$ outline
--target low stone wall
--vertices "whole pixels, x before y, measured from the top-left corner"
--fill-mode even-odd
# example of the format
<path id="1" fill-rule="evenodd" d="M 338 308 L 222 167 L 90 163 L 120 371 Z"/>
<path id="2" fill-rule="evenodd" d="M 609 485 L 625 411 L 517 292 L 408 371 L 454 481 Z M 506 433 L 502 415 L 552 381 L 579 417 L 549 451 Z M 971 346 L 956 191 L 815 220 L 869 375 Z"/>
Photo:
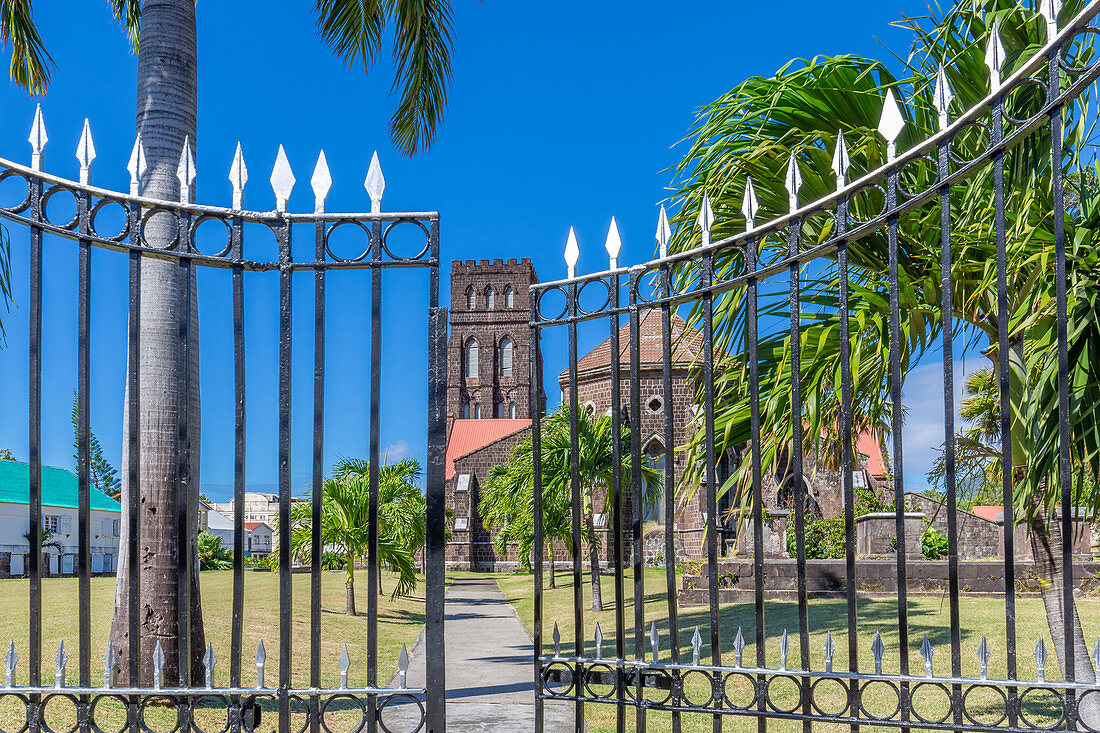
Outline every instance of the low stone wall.
<path id="1" fill-rule="evenodd" d="M 1000 561 L 959 561 L 958 575 L 960 591 L 965 594 L 1003 594 L 1005 590 L 1004 566 Z M 751 560 L 735 561 L 724 560 L 719 563 L 719 598 L 721 603 L 750 602 L 754 599 L 754 565 Z M 846 565 L 844 560 L 807 560 L 806 565 L 807 592 L 814 597 L 844 597 L 846 590 Z M 856 590 L 862 595 L 896 595 L 898 589 L 896 560 L 868 560 L 860 559 L 856 571 Z M 920 560 L 906 563 L 907 591 L 911 594 L 943 595 L 948 589 L 948 562 Z M 764 565 L 764 588 L 770 599 L 794 599 L 797 591 L 797 560 L 768 559 Z M 708 578 L 704 575 L 685 576 L 678 600 L 682 606 L 706 605 L 709 601 Z M 1100 593 L 1100 561 L 1074 563 L 1075 587 L 1082 593 Z M 1015 585 L 1017 593 L 1037 593 L 1039 585 L 1032 563 L 1017 563 Z"/>

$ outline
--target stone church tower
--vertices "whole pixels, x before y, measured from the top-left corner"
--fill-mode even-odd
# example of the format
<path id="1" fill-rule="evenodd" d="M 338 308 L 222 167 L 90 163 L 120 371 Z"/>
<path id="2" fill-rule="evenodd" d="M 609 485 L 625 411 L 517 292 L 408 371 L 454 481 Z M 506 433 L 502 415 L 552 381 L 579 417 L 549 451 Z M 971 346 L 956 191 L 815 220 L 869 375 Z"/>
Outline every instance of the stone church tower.
<path id="1" fill-rule="evenodd" d="M 539 281 L 530 259 L 452 261 L 447 408 L 448 430 L 455 419 L 531 419 L 530 393 L 533 374 L 530 361 L 529 310 L 529 288 Z"/>

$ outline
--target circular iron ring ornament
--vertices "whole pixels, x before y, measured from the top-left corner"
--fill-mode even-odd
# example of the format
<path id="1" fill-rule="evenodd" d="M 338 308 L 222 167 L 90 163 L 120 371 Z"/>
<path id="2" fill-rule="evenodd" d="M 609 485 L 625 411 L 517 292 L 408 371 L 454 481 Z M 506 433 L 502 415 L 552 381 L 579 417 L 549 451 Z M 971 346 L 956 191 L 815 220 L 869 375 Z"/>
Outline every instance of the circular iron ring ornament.
<path id="1" fill-rule="evenodd" d="M 334 223 L 325 229 L 323 243 L 325 252 L 334 262 L 345 263 L 356 263 L 364 261 L 371 253 L 373 247 L 371 231 L 364 223 L 357 220 L 349 219 L 344 219 Z M 362 253 L 355 257 L 349 258 L 340 257 L 333 252 L 330 247 L 330 241 L 333 233 L 342 227 L 349 225 L 357 227 L 367 234 L 368 242 L 366 249 Z"/>
<path id="2" fill-rule="evenodd" d="M 542 680 L 544 691 L 551 696 L 560 697 L 569 696 L 576 686 L 576 682 L 573 667 L 567 663 L 563 662 L 552 662 L 544 667 L 542 674 Z M 561 670 L 560 675 L 568 681 L 566 682 L 550 681 L 551 673 L 556 670 Z M 553 687 L 557 685 L 560 687 Z"/>
<path id="3" fill-rule="evenodd" d="M 716 697 L 716 679 L 709 671 L 693 670 L 682 671 L 678 681 L 679 687 L 679 693 L 678 697 L 688 705 L 694 707 L 710 707 L 719 697 Z M 688 692 L 691 681 L 701 678 L 706 682 L 705 687 L 707 691 L 705 700 L 693 700 Z M 718 688 L 720 696 L 720 683 Z"/>
<path id="4" fill-rule="evenodd" d="M 1065 57 L 1066 52 L 1073 44 L 1076 39 L 1081 36 L 1100 34 L 1100 27 L 1092 25 L 1088 25 L 1079 29 L 1064 40 L 1059 49 L 1056 57 L 1059 68 L 1068 75 L 1073 76 L 1077 76 L 1088 71 L 1091 67 L 1096 65 L 1097 61 L 1083 66 L 1074 66 L 1068 62 Z"/>
<path id="5" fill-rule="evenodd" d="M 1029 687 L 1022 692 L 1018 699 L 1018 714 L 1021 721 L 1028 727 L 1041 730 L 1049 730 L 1057 728 L 1066 718 L 1066 709 L 1067 701 L 1064 693 L 1056 689 L 1044 687 Z M 1026 711 L 1026 704 L 1028 696 L 1033 693 L 1048 693 L 1058 700 L 1060 712 L 1057 718 L 1051 725 L 1045 726 L 1039 725 L 1028 718 Z"/>
<path id="6" fill-rule="evenodd" d="M 24 712 L 24 720 L 22 726 L 18 728 L 6 729 L 0 723 L 0 733 L 23 733 L 28 730 L 30 717 L 29 710 L 30 703 L 29 698 L 22 694 L 16 693 L 4 693 L 0 695 L 0 707 L 5 701 L 14 699 L 22 703 L 22 708 Z"/>
<path id="7" fill-rule="evenodd" d="M 790 714 L 795 712 L 802 704 L 802 686 L 799 678 L 789 675 L 778 674 L 768 678 L 764 685 L 765 697 L 765 701 L 768 707 L 774 711 L 783 714 Z M 788 682 L 793 683 L 798 690 L 798 698 L 792 707 L 787 709 L 779 707 L 773 700 L 772 685 L 777 682 Z"/>
<path id="8" fill-rule="evenodd" d="M 147 210 L 140 219 L 138 236 L 139 242 L 143 247 L 156 250 L 161 248 L 165 251 L 177 250 L 180 241 L 179 234 L 179 214 L 171 209 L 164 207 L 154 207 Z M 162 248 L 156 247 L 149 242 L 146 236 L 146 230 L 153 217 L 159 214 L 163 214 L 176 220 L 175 233 L 173 238 L 166 247 Z"/>
<path id="9" fill-rule="evenodd" d="M 379 725 L 385 733 L 418 733 L 423 729 L 426 724 L 424 704 L 415 695 L 407 693 L 399 693 L 392 695 L 386 696 L 379 705 L 377 713 L 377 721 Z M 395 731 L 389 727 L 385 721 L 384 715 L 384 711 L 398 700 L 406 700 L 417 706 L 419 713 L 418 718 L 419 722 L 415 728 L 409 731 Z"/>
<path id="10" fill-rule="evenodd" d="M 565 288 L 561 286 L 554 287 L 540 290 L 537 291 L 536 312 L 540 320 L 548 322 L 556 322 L 565 317 L 569 310 L 568 299 L 568 294 Z M 542 310 L 544 298 L 551 293 L 558 293 L 562 296 L 564 303 L 561 312 L 549 318 Z"/>
<path id="11" fill-rule="evenodd" d="M 581 283 L 577 289 L 575 306 L 578 315 L 594 315 L 603 312 L 610 306 L 611 300 L 611 290 L 610 283 L 602 279 L 592 279 Z M 597 282 L 605 288 L 605 294 L 595 296 L 598 302 L 598 298 L 604 298 L 598 307 L 590 310 L 581 307 L 582 298 L 585 290 Z"/>
<path id="12" fill-rule="evenodd" d="M 667 670 L 655 668 L 638 668 L 635 673 L 645 676 L 658 677 L 665 678 L 668 689 L 665 693 L 665 697 L 658 699 L 644 699 L 640 701 L 642 705 L 651 706 L 662 706 L 669 702 L 673 695 L 675 679 Z M 637 700 L 637 683 L 626 685 L 626 695 L 631 700 Z M 655 689 L 659 691 L 661 687 L 642 687 L 644 697 L 646 689 Z"/>
<path id="13" fill-rule="evenodd" d="M 104 695 L 95 697 L 92 700 L 89 707 L 88 716 L 90 728 L 97 733 L 123 733 L 129 728 L 130 704 L 125 698 L 119 695 Z M 109 730 L 104 728 L 97 722 L 96 718 L 97 706 L 105 700 L 117 702 L 121 704 L 126 714 L 121 726 L 117 729 L 113 730 Z"/>
<path id="14" fill-rule="evenodd" d="M 757 684 L 757 680 L 752 676 L 746 673 L 740 672 L 731 672 L 726 674 L 722 681 L 722 697 L 724 702 L 724 706 L 736 710 L 749 710 L 755 706 L 759 698 L 759 694 Z M 746 702 L 735 701 L 731 695 L 730 684 L 731 680 L 734 681 L 744 680 L 751 692 L 751 698 Z"/>
<path id="15" fill-rule="evenodd" d="M 381 247 L 383 252 L 388 255 L 394 262 L 415 262 L 421 260 L 424 256 L 430 252 L 431 244 L 431 236 L 428 229 L 423 223 L 416 219 L 410 218 L 402 218 L 391 223 L 384 228 L 381 241 Z M 422 232 L 425 238 L 425 243 L 422 249 L 413 257 L 408 257 L 400 256 L 391 251 L 388 244 L 388 240 L 391 232 L 399 226 L 412 224 L 418 227 Z"/>
<path id="16" fill-rule="evenodd" d="M 180 728 L 179 704 L 176 699 L 166 695 L 148 697 L 142 700 L 139 706 L 138 715 L 138 720 L 140 728 L 147 733 L 176 733 Z M 158 704 L 157 701 L 165 707 L 171 707 L 176 713 L 176 721 L 173 727 L 167 730 L 159 730 L 149 727 L 145 718 L 145 711 L 150 704 Z"/>
<path id="17" fill-rule="evenodd" d="M 921 155 L 907 161 L 902 167 L 898 169 L 897 186 L 897 191 L 906 199 L 912 199 L 920 197 L 930 189 L 935 188 L 939 181 L 938 161 L 929 155 Z M 903 183 L 903 172 L 913 166 L 915 167 L 922 162 L 930 163 L 932 167 L 932 180 L 923 188 L 919 190 L 912 190 L 906 187 Z M 948 148 L 950 152 L 950 144 Z M 915 170 L 919 170 L 918 166 Z"/>
<path id="18" fill-rule="evenodd" d="M 216 221 L 222 224 L 225 229 L 227 239 L 224 248 L 211 256 L 218 258 L 225 258 L 229 256 L 232 251 L 233 245 L 233 228 L 231 223 L 222 217 L 207 214 L 196 218 L 192 221 L 189 232 L 189 237 L 190 247 L 192 251 L 202 254 L 201 250 L 199 249 L 196 235 L 200 225 L 209 221 Z"/>
<path id="19" fill-rule="evenodd" d="M 359 723 L 350 730 L 357 731 L 361 731 L 366 727 L 367 719 L 366 707 L 358 696 L 350 694 L 338 694 L 328 698 L 320 704 L 319 719 L 319 723 L 326 733 L 338 733 L 327 726 L 326 715 L 331 704 L 338 700 L 349 700 L 358 706 L 361 715 Z M 299 733 L 305 730 L 309 727 L 308 713 L 305 726 L 300 729 Z M 306 708 L 307 712 L 311 709 L 307 702 Z M 354 710 L 354 706 L 350 709 Z"/>
<path id="20" fill-rule="evenodd" d="M 0 172 L 0 183 L 10 178 L 18 178 L 22 180 L 26 186 L 26 194 L 21 202 L 15 206 L 11 207 L 4 207 L 0 206 L 0 210 L 8 212 L 12 214 L 19 214 L 31 207 L 32 190 L 31 179 L 16 170 L 9 169 Z"/>
<path id="21" fill-rule="evenodd" d="M 883 217 L 887 210 L 887 195 L 885 187 L 877 183 L 869 183 L 854 191 L 846 196 L 847 202 L 847 209 L 848 223 L 850 228 L 852 224 L 861 225 L 873 222 Z M 878 212 L 871 215 L 867 218 L 862 218 L 856 214 L 853 204 L 862 195 L 870 193 L 876 191 L 882 196 L 882 205 Z M 895 173 L 896 169 L 889 173 Z"/>
<path id="22" fill-rule="evenodd" d="M 57 693 L 44 696 L 39 708 L 39 729 L 48 733 L 73 733 L 79 729 L 79 708 L 81 704 L 74 694 Z M 49 703 L 55 701 L 67 701 L 72 704 L 75 722 L 69 729 L 57 729 L 50 726 L 47 721 L 46 711 Z"/>
<path id="23" fill-rule="evenodd" d="M 79 215 L 80 205 L 79 204 L 82 194 L 66 185 L 58 183 L 48 187 L 44 192 L 41 198 L 40 205 L 40 211 L 43 222 L 53 227 L 67 231 L 71 231 L 75 230 L 79 222 L 80 214 Z M 48 203 L 57 193 L 66 193 L 72 196 L 76 211 L 71 219 L 65 224 L 56 223 L 50 219 L 48 212 Z"/>
<path id="24" fill-rule="evenodd" d="M 1100 706 L 1100 687 L 1087 690 L 1080 695 L 1077 699 L 1077 708 L 1078 712 L 1086 699 L 1095 699 L 1096 703 Z M 1080 718 L 1079 712 L 1076 721 L 1078 726 L 1084 730 L 1093 733 L 1100 733 L 1100 721 L 1096 727 L 1091 726 Z"/>
<path id="25" fill-rule="evenodd" d="M 949 160 L 957 165 L 964 166 L 976 161 L 979 161 L 988 154 L 992 141 L 992 129 L 989 123 L 977 119 L 966 123 L 957 130 L 948 142 L 947 147 Z M 956 154 L 956 144 L 965 132 L 975 128 L 985 133 L 984 139 L 985 143 L 982 149 L 976 156 L 969 158 Z"/>
<path id="26" fill-rule="evenodd" d="M 131 228 L 131 212 L 124 201 L 111 198 L 102 198 L 90 209 L 89 216 L 89 222 L 90 232 L 96 237 L 102 240 L 110 242 L 121 242 L 130 234 Z M 100 233 L 96 225 L 96 221 L 100 213 L 107 207 L 112 205 L 118 205 L 125 213 L 125 224 L 122 230 L 118 234 L 108 237 Z"/>
<path id="27" fill-rule="evenodd" d="M 912 687 L 909 694 L 910 711 L 917 720 L 923 723 L 938 724 L 945 722 L 954 713 L 954 705 L 950 691 L 947 685 L 935 682 L 921 682 Z M 926 718 L 920 714 L 921 705 L 918 705 L 917 696 L 921 690 L 934 690 L 943 694 L 947 711 L 941 718 Z"/>
<path id="28" fill-rule="evenodd" d="M 591 680 L 595 674 L 610 674 L 615 675 L 615 668 L 610 665 L 602 663 L 595 663 L 586 667 L 583 672 L 583 686 L 586 693 L 598 699 L 605 700 L 612 699 L 616 691 L 616 685 L 612 684 L 608 693 L 602 694 L 593 689 L 593 684 L 598 684 L 605 687 L 607 683 L 595 683 Z"/>
<path id="29" fill-rule="evenodd" d="M 860 687 L 859 702 L 860 713 L 873 720 L 888 721 L 894 719 L 900 711 L 902 694 L 897 684 L 892 681 L 873 679 L 868 681 Z M 867 708 L 866 704 L 868 696 L 867 691 L 875 685 L 879 685 L 890 690 L 894 696 L 895 702 L 893 709 L 886 715 L 875 715 Z"/>
<path id="30" fill-rule="evenodd" d="M 845 715 L 851 707 L 851 690 L 842 679 L 830 677 L 819 677 L 810 684 L 810 700 L 812 708 L 821 715 L 829 717 L 840 717 Z M 825 700 L 819 699 L 819 693 L 823 698 L 825 694 L 818 686 L 828 687 L 822 683 L 834 683 L 842 692 L 843 706 L 835 710 L 826 710 L 823 706 Z"/>
<path id="31" fill-rule="evenodd" d="M 1008 718 L 1008 701 L 1007 696 L 1001 688 L 993 685 L 971 685 L 964 690 L 961 700 L 962 713 L 967 720 L 976 725 L 994 727 L 998 726 Z M 976 711 L 968 709 L 968 697 L 977 690 L 995 692 L 994 699 L 999 697 L 1000 701 L 996 706 L 1000 709 L 1000 716 L 993 720 L 979 720 L 974 716 L 980 714 Z"/>
<path id="32" fill-rule="evenodd" d="M 1018 84 L 1010 90 L 1004 92 L 1003 98 L 1003 102 L 1007 102 L 1013 94 L 1030 86 L 1037 86 L 1042 92 L 1042 98 L 1041 105 L 1045 105 L 1048 98 L 1048 87 L 1046 83 L 1040 79 L 1034 78 L 1026 78 L 1020 80 Z M 1026 118 L 1016 118 L 1009 115 L 1006 108 L 1007 104 L 1002 103 L 1002 116 L 1005 121 L 1015 126 L 1025 126 L 1037 119 L 1043 116 L 1040 111 Z"/>
<path id="33" fill-rule="evenodd" d="M 293 715 L 300 713 L 305 713 L 305 721 L 296 733 L 303 733 L 310 728 L 311 722 L 315 717 L 319 720 L 320 718 L 317 711 L 311 703 L 310 699 L 297 695 L 289 695 L 290 710 L 290 714 Z M 301 710 L 294 710 L 294 704 L 297 703 L 301 706 Z"/>

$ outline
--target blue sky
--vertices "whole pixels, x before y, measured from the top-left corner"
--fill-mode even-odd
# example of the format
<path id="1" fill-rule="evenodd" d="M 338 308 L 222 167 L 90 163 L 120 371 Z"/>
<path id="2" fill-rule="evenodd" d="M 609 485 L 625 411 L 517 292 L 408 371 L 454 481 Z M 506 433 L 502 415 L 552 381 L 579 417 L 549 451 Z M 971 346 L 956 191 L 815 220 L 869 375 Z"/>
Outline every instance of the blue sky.
<path id="1" fill-rule="evenodd" d="M 387 121 L 395 106 L 387 58 L 369 73 L 346 70 L 316 38 L 309 1 L 198 3 L 200 91 L 197 199 L 228 206 L 231 187 L 226 179 L 235 144 L 241 142 L 250 173 L 244 204 L 265 211 L 275 204 L 267 181 L 279 143 L 284 145 L 298 180 L 289 208 L 312 210 L 308 180 L 319 149 L 325 149 L 334 182 L 327 209 L 363 211 L 368 206 L 362 183 L 372 151 L 377 150 L 387 179 L 383 209 L 441 211 L 444 304 L 450 259 L 530 256 L 543 281 L 564 276 L 562 251 L 569 226 L 577 228 L 583 272 L 606 267 L 602 243 L 610 216 L 616 216 L 624 243 L 621 261 L 629 265 L 652 257 L 657 204 L 669 195 L 667 169 L 684 153 L 680 141 L 700 107 L 749 75 L 770 74 L 790 58 L 843 52 L 885 57 L 880 40 L 897 49 L 908 45 L 908 35 L 888 22 L 925 11 L 917 0 L 757 3 L 572 2 L 543 3 L 455 0 L 455 75 L 448 112 L 435 148 L 410 160 L 399 155 L 388 143 Z M 56 62 L 51 89 L 42 101 L 48 132 L 46 170 L 76 178 L 75 148 L 85 116 L 90 120 L 98 154 L 91 179 L 98 185 L 127 190 L 125 165 L 133 144 L 136 62 L 104 2 L 38 3 L 35 16 Z M 423 456 L 425 403 L 424 280 L 404 272 L 386 283 L 382 439 L 390 457 Z M 330 281 L 326 460 L 367 452 L 368 294 L 363 278 L 348 276 Z M 71 465 L 70 401 L 75 380 L 75 252 L 70 242 L 47 240 L 44 460 L 55 465 Z M 232 479 L 231 381 L 227 274 L 215 271 L 200 282 L 204 399 L 202 484 L 210 495 L 225 497 Z M 92 395 L 94 428 L 111 460 L 119 459 L 125 319 L 125 271 L 117 254 L 99 253 L 94 257 Z M 260 275 L 248 289 L 249 484 L 261 489 L 274 483 L 277 282 Z M 26 232 L 11 227 L 17 307 L 3 316 L 9 336 L 0 356 L 0 445 L 26 457 Z M 922 487 L 932 445 L 942 442 L 942 374 L 937 363 L 919 367 L 907 390 L 907 482 L 912 489 Z M 310 470 L 312 285 L 301 277 L 296 283 L 294 430 L 291 474 L 296 490 L 306 485 Z M 0 157 L 29 162 L 27 135 L 36 100 L 7 84 L 0 86 Z M 556 374 L 565 366 L 563 342 L 555 335 L 544 346 L 550 401 L 557 400 Z M 583 332 L 581 349 L 595 344 L 606 332 Z M 12 190 L 0 184 L 0 201 L 10 200 Z"/>

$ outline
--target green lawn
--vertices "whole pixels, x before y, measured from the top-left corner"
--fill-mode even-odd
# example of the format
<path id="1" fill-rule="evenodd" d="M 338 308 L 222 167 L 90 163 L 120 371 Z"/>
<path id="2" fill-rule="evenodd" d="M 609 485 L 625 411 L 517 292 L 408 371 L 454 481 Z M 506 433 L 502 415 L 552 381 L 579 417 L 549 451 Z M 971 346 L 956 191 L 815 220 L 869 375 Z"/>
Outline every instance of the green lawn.
<path id="1" fill-rule="evenodd" d="M 339 687 L 339 658 L 343 644 L 347 644 L 352 663 L 349 685 L 365 687 L 367 650 L 366 574 L 357 572 L 357 618 L 344 615 L 345 591 L 343 572 L 325 572 L 322 577 L 321 666 L 323 686 Z M 279 613 L 278 572 L 244 572 L 245 609 L 243 627 L 242 682 L 249 687 L 255 684 L 255 652 L 257 643 L 262 637 L 266 648 L 265 683 L 270 688 L 278 685 L 279 655 Z M 51 685 L 54 678 L 54 656 L 62 638 L 69 658 L 66 678 L 71 685 L 78 681 L 77 581 L 73 578 L 43 579 L 42 629 L 43 645 L 42 681 Z M 423 578 L 412 597 L 391 601 L 388 595 L 380 597 L 378 627 L 379 681 L 385 685 L 396 670 L 398 654 L 404 642 L 412 649 L 424 620 Z M 215 686 L 228 685 L 231 629 L 232 572 L 203 572 L 200 577 L 206 639 L 213 644 L 218 661 L 215 674 Z M 14 639 L 20 659 L 16 684 L 27 684 L 28 580 L 0 580 L 0 640 Z M 292 685 L 308 688 L 310 651 L 309 603 L 310 599 L 310 575 L 293 574 Z M 114 578 L 93 578 L 91 600 L 92 684 L 102 683 L 102 661 L 111 622 L 115 588 Z M 75 720 L 72 707 L 60 699 L 44 713 L 52 731 L 66 731 Z M 22 706 L 10 698 L 0 705 L 0 730 L 18 730 L 26 719 Z M 97 707 L 97 723 L 109 733 L 119 728 L 104 724 L 123 720 L 118 706 L 108 701 Z M 224 725 L 224 706 L 219 716 L 216 708 L 198 713 L 198 718 L 209 718 L 202 727 L 215 731 Z M 164 709 L 149 712 L 150 722 L 176 719 Z M 264 713 L 264 730 L 275 721 L 274 714 Z M 384 588 L 391 591 L 395 582 L 387 575 L 383 581 Z M 347 713 L 349 730 L 359 712 Z M 172 729 L 171 721 L 162 730 Z"/>
<path id="2" fill-rule="evenodd" d="M 963 675 L 978 677 L 977 647 L 984 633 L 993 654 L 989 667 L 990 678 L 1006 676 L 1004 602 L 998 599 L 962 598 L 960 607 Z M 916 675 L 924 673 L 924 662 L 918 650 L 925 632 L 935 647 L 934 670 L 939 676 L 950 673 L 949 605 L 946 597 L 922 597 L 909 600 L 910 668 Z M 872 641 L 876 631 L 881 633 L 886 649 L 882 671 L 896 674 L 899 664 L 896 599 L 860 599 L 858 609 L 860 669 L 873 670 Z M 834 670 L 847 668 L 847 612 L 844 600 L 810 600 L 809 618 L 811 669 L 823 669 L 825 633 L 831 631 L 836 648 Z M 1034 679 L 1036 665 L 1031 653 L 1041 633 L 1050 652 L 1047 664 L 1047 680 L 1061 679 L 1040 599 L 1028 596 L 1017 600 L 1018 677 Z M 779 662 L 779 641 L 785 628 L 789 634 L 788 667 L 798 668 L 800 656 L 797 603 L 771 601 L 766 604 L 767 666 L 775 668 Z M 573 637 L 572 576 L 561 572 L 557 579 L 558 588 L 544 593 L 544 652 L 553 653 L 551 633 L 555 620 L 561 629 L 563 655 L 571 654 Z M 733 664 L 733 639 L 740 624 L 746 640 L 744 664 L 755 664 L 755 612 L 752 603 L 723 605 L 720 612 L 724 664 Z M 586 656 L 594 656 L 594 624 L 599 620 L 604 639 L 604 656 L 614 658 L 615 641 L 613 577 L 603 576 L 604 612 L 592 613 L 588 574 L 584 580 Z M 668 613 L 663 569 L 646 569 L 646 625 L 655 620 L 661 635 L 661 659 L 669 660 Z M 498 584 L 530 630 L 533 617 L 533 579 L 529 574 L 497 575 Z M 701 662 L 709 662 L 708 608 L 680 609 L 680 654 L 683 661 L 691 661 L 693 629 L 698 625 L 704 640 Z M 1100 598 L 1077 599 L 1090 649 L 1100 631 Z M 615 715 L 613 705 L 588 704 L 587 721 L 592 732 L 614 731 Z M 633 657 L 633 575 L 628 572 L 626 583 L 627 658 Z M 897 700 L 889 691 L 876 689 L 864 700 L 870 709 L 891 707 Z M 1050 701 L 1037 697 L 1031 701 L 1032 719 L 1049 723 Z M 725 720 L 725 730 L 756 730 L 755 719 L 732 715 Z M 684 716 L 684 731 L 710 731 L 710 716 Z M 996 700 L 984 698 L 981 689 L 968 699 L 968 709 L 984 706 L 995 720 Z M 782 684 L 771 689 L 772 698 L 798 700 L 795 686 Z M 668 713 L 651 714 L 647 730 L 669 730 Z M 801 724 L 769 720 L 769 731 L 801 731 Z M 933 690 L 925 688 L 925 705 L 935 707 L 939 702 Z M 831 726 L 816 723 L 813 730 L 831 730 Z M 689 691 L 694 687 L 699 695 L 703 686 L 686 684 Z M 628 720 L 633 726 L 633 709 L 628 710 Z M 843 708 L 843 695 L 836 696 Z"/>

